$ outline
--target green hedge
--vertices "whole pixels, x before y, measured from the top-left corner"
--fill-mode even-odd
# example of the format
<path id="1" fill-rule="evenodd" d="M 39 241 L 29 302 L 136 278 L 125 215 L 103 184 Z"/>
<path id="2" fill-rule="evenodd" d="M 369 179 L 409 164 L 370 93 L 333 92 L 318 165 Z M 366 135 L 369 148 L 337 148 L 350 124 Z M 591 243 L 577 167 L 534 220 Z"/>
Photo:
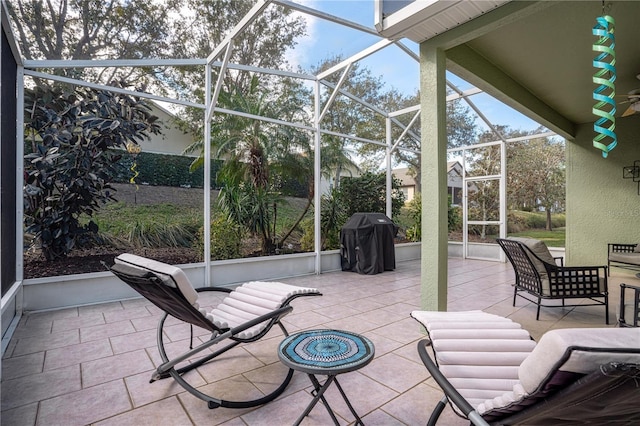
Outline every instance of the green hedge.
<path id="1" fill-rule="evenodd" d="M 143 183 L 155 186 L 185 186 L 202 188 L 204 184 L 204 170 L 201 168 L 192 173 L 188 170 L 193 158 L 183 156 L 141 152 L 136 159 L 136 169 L 139 174 L 134 180 L 139 184 Z M 308 196 L 308 182 L 300 182 L 294 179 L 290 179 L 280 182 L 278 189 L 283 195 L 304 198 Z M 114 180 L 117 183 L 128 183 L 133 175 L 131 168 L 133 164 L 133 155 L 126 153 L 121 153 L 122 157 L 119 162 L 119 170 Z M 219 189 L 220 185 L 216 178 L 219 171 L 223 164 L 223 160 L 211 160 L 211 184 L 213 189 Z"/>
<path id="2" fill-rule="evenodd" d="M 189 167 L 194 158 L 182 156 L 140 152 L 135 159 L 136 165 L 136 169 L 139 174 L 135 179 L 136 183 L 143 184 L 141 183 L 157 186 L 165 186 L 204 187 L 204 169 L 200 168 L 193 173 L 189 172 Z M 131 168 L 133 164 L 133 156 L 125 152 L 119 162 L 119 173 L 114 177 L 114 182 L 119 183 L 128 183 L 133 175 Z M 211 184 L 212 188 L 219 188 L 216 178 L 218 170 L 222 167 L 222 160 L 211 160 Z"/>

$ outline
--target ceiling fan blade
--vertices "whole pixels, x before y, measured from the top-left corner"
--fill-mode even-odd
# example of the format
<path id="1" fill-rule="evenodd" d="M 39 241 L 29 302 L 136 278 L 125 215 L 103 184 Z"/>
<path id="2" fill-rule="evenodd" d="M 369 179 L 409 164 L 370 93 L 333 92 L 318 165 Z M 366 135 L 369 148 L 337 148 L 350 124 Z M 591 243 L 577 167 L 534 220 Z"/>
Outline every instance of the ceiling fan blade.
<path id="1" fill-rule="evenodd" d="M 622 115 L 622 117 L 626 117 L 632 115 L 636 113 L 636 111 L 634 107 L 634 104 L 631 104 Z"/>

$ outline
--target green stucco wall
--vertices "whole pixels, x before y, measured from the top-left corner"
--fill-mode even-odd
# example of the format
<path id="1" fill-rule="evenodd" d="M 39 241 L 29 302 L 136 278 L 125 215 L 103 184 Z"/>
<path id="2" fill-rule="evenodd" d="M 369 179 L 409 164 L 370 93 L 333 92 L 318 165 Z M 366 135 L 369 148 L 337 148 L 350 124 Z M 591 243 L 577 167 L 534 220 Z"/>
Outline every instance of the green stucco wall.
<path id="1" fill-rule="evenodd" d="M 566 143 L 567 164 L 566 185 L 566 261 L 568 265 L 605 265 L 607 260 L 607 243 L 613 242 L 626 243 L 640 243 L 640 195 L 638 195 L 638 183 L 628 179 L 623 179 L 623 166 L 631 166 L 635 160 L 640 160 L 640 114 L 617 120 L 616 133 L 618 137 L 618 146 L 610 152 L 607 158 L 603 158 L 600 152 L 592 146 L 593 128 L 591 124 L 578 126 L 575 141 Z"/>

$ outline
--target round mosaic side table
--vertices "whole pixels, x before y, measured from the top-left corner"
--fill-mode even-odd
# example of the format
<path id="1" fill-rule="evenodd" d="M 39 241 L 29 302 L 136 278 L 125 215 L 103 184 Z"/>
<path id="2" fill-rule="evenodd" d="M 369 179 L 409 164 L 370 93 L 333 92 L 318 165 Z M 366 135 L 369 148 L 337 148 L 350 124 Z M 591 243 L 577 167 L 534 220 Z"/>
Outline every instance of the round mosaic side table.
<path id="1" fill-rule="evenodd" d="M 322 401 L 336 425 L 340 424 L 323 395 L 329 386 L 334 382 L 356 420 L 356 424 L 363 424 L 336 378 L 336 375 L 353 371 L 363 367 L 372 361 L 375 352 L 373 343 L 364 336 L 346 331 L 322 329 L 305 331 L 293 334 L 285 338 L 279 346 L 278 354 L 282 363 L 292 369 L 307 373 L 314 387 L 314 398 L 296 422 L 295 425 L 299 425 L 304 418 L 309 414 L 318 401 Z M 315 376 L 319 374 L 328 376 L 324 384 L 320 384 Z"/>

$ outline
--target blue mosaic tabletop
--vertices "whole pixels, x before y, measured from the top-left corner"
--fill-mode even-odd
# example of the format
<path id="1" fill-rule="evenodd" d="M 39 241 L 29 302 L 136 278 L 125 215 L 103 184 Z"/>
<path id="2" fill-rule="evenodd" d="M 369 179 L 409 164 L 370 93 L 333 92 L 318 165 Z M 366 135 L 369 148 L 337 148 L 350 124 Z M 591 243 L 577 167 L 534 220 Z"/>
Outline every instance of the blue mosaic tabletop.
<path id="1" fill-rule="evenodd" d="M 355 370 L 364 366 L 372 360 L 374 355 L 374 344 L 364 336 L 345 331 L 323 329 L 306 331 L 290 335 L 281 342 L 278 353 L 282 362 L 290 368 L 312 374 L 334 375 Z"/>

